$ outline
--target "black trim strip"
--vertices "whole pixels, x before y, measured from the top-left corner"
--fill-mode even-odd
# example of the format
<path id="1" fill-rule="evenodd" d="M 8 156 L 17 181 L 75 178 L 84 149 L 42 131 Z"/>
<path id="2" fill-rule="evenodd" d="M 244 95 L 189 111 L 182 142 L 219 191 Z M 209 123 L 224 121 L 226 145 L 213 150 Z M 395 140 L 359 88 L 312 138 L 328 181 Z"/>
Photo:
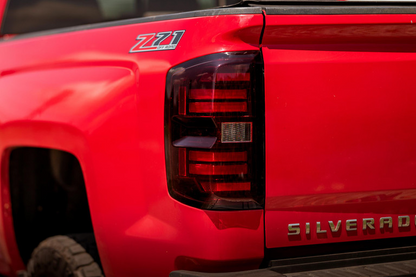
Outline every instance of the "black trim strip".
<path id="1" fill-rule="evenodd" d="M 260 36 L 259 44 L 260 48 L 262 47 L 262 43 L 264 35 L 264 33 L 266 25 L 266 15 L 264 10 L 262 11 L 263 19 L 263 25 Z"/>
<path id="2" fill-rule="evenodd" d="M 386 4 L 379 3 L 375 4 L 351 2 L 327 3 L 311 3 L 301 2 L 297 4 L 291 3 L 277 3 L 274 5 L 269 4 L 266 0 L 264 5 L 258 1 L 248 1 L 243 3 L 253 7 L 261 7 L 265 9 L 267 15 L 332 15 L 355 14 L 416 14 L 416 3 L 407 3 L 394 4 L 390 3 Z"/>
<path id="3" fill-rule="evenodd" d="M 177 13 L 167 15 L 163 15 L 130 19 L 85 25 L 78 26 L 37 32 L 19 35 L 7 40 L 7 41 L 19 39 L 31 38 L 41 36 L 60 34 L 64 33 L 88 30 L 102 28 L 113 27 L 118 26 L 135 24 L 152 22 L 170 20 L 198 17 L 226 15 L 251 14 L 262 14 L 263 9 L 260 7 L 237 7 L 232 8 L 223 8 L 211 9 L 187 12 Z"/>
<path id="4" fill-rule="evenodd" d="M 308 259 L 300 259 L 277 261 L 272 261 L 270 268 L 255 270 L 225 273 L 208 273 L 188 271 L 174 271 L 170 273 L 169 277 L 255 277 L 259 276 L 270 277 L 297 276 L 301 277 L 320 276 L 353 276 L 357 277 L 364 276 L 400 276 L 415 276 L 416 272 L 416 249 L 413 245 L 412 247 L 390 248 L 374 251 L 365 251 L 332 255 L 319 256 Z"/>
<path id="5" fill-rule="evenodd" d="M 386 248 L 390 248 L 416 246 L 416 237 L 403 237 L 399 238 L 379 239 L 371 240 L 357 241 L 334 243 L 288 247 L 276 248 L 265 248 L 265 256 L 262 267 L 267 267 L 271 261 L 275 260 L 300 258 L 303 257 L 308 257 L 319 255 L 331 255 L 349 252 L 367 251 L 374 250 L 378 250 Z"/>
<path id="6" fill-rule="evenodd" d="M 266 6 L 265 8 L 267 15 L 331 15 L 354 14 L 416 14 L 416 7 L 384 6 L 386 7 L 358 7 L 360 6 L 340 7 L 316 6 L 312 8 L 307 6 L 286 7 L 274 7 Z"/>
<path id="7" fill-rule="evenodd" d="M 305 259 L 290 261 L 291 260 L 283 261 L 271 261 L 271 270 L 282 274 L 307 271 L 323 270 L 328 269 L 340 268 L 383 263 L 403 261 L 416 259 L 415 247 L 401 247 L 403 248 L 384 249 L 377 251 L 365 251 L 333 255 L 327 255 L 320 257 L 316 257 L 309 259 Z"/>

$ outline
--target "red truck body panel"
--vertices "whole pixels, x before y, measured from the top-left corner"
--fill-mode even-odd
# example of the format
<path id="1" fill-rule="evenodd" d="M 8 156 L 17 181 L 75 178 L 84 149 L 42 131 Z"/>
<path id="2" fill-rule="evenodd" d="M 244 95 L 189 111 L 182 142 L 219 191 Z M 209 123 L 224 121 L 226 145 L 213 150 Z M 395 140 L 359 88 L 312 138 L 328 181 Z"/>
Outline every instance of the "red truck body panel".
<path id="1" fill-rule="evenodd" d="M 154 22 L 88 30 L 8 41 L 1 44 L 0 87 L 0 152 L 5 153 L 13 147 L 28 146 L 59 149 L 77 156 L 83 170 L 96 239 L 106 276 L 166 276 L 174 269 L 194 269 L 214 271 L 258 268 L 264 254 L 263 210 L 232 212 L 212 212 L 200 210 L 181 204 L 169 196 L 165 171 L 164 118 L 165 81 L 167 72 L 172 66 L 196 57 L 216 52 L 258 49 L 263 18 L 261 14 L 213 16 L 173 20 L 167 22 Z M 10 265 L 13 272 L 23 268 L 14 238 L 7 178 L 7 155 L 2 156 L 1 247 L 0 264 Z M 176 50 L 129 54 L 129 50 L 137 43 L 136 37 L 142 33 L 187 30 Z M 10 274 L 6 266 L 0 268 L 0 274 Z M 146 268 L 137 266 L 139 260 Z"/>
<path id="2" fill-rule="evenodd" d="M 415 235 L 416 157 L 416 117 L 414 106 L 416 99 L 413 69 L 416 64 L 416 57 L 414 44 L 416 28 L 411 22 L 416 20 L 415 15 L 402 15 L 306 16 L 267 16 L 263 47 L 265 65 L 266 159 L 266 211 L 265 215 L 266 247 L 270 248 L 323 243 L 411 236 Z M 398 216 L 409 216 L 410 226 L 399 228 Z M 300 235 L 289 235 L 288 224 L 299 224 Z M 392 229 L 386 225 L 380 228 L 381 217 L 392 217 Z M 373 230 L 362 225 L 365 218 L 374 218 Z M 339 231 L 330 231 L 329 220 L 336 226 L 340 220 Z M 347 220 L 352 220 L 353 226 L 347 227 Z M 310 227 L 310 234 L 305 230 L 308 222 Z M 322 225 L 318 230 L 317 221 Z"/>
<path id="3" fill-rule="evenodd" d="M 254 13 L 205 16 L 139 23 L 130 21 L 70 29 L 49 33 L 17 37 L 0 43 L 0 178 L 1 182 L 0 215 L 0 274 L 15 276 L 16 271 L 25 267 L 20 257 L 14 233 L 8 176 L 10 151 L 17 147 L 34 147 L 58 149 L 73 154 L 79 161 L 82 167 L 95 236 L 105 276 L 165 276 L 177 269 L 219 272 L 259 268 L 265 254 L 265 248 L 270 248 L 411 236 L 415 235 L 416 195 L 416 125 L 414 68 L 416 64 L 415 29 L 416 15 L 264 15 L 259 7 Z M 265 208 L 257 210 L 225 211 L 201 210 L 181 203 L 170 196 L 167 184 L 165 153 L 165 112 L 166 78 L 169 69 L 191 59 L 215 53 L 261 49 L 264 64 L 265 110 Z M 175 50 L 129 53 L 140 35 L 177 30 L 186 30 Z M 409 226 L 399 227 L 398 216 L 409 216 Z M 373 228 L 363 229 L 363 218 L 374 218 Z M 392 229 L 385 223 L 380 229 L 379 222 L 382 217 L 392 217 Z M 332 233 L 328 221 L 341 222 L 338 230 Z M 299 236 L 289 229 L 289 224 L 298 224 Z M 310 233 L 306 234 L 306 223 L 310 223 Z M 347 220 L 354 220 L 347 231 Z M 318 231 L 316 222 L 323 224 Z"/>

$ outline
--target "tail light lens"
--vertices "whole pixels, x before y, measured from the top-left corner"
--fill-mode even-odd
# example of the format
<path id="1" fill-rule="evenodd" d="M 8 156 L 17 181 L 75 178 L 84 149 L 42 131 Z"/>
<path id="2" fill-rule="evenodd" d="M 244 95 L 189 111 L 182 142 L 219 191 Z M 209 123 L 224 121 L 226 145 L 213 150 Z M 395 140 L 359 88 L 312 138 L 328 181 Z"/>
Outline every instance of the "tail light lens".
<path id="1" fill-rule="evenodd" d="M 172 197 L 184 203 L 198 208 L 222 210 L 262 208 L 264 201 L 264 111 L 263 68 L 260 53 L 256 51 L 248 52 L 232 52 L 209 55 L 186 62 L 171 69 L 167 77 L 165 116 L 166 161 L 169 191 Z"/>

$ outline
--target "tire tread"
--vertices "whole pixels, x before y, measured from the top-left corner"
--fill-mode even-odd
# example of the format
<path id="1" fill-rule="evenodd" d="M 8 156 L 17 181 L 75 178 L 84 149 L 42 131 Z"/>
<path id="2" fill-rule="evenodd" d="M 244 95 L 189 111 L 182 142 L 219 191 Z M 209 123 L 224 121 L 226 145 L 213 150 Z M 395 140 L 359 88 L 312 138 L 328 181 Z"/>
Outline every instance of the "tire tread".
<path id="1" fill-rule="evenodd" d="M 27 267 L 28 271 L 30 277 L 44 276 L 42 272 L 51 272 L 56 273 L 56 276 L 71 277 L 103 277 L 101 269 L 91 256 L 91 255 L 87 253 L 85 249 L 73 239 L 67 236 L 54 236 L 42 241 L 39 245 L 33 252 Z"/>

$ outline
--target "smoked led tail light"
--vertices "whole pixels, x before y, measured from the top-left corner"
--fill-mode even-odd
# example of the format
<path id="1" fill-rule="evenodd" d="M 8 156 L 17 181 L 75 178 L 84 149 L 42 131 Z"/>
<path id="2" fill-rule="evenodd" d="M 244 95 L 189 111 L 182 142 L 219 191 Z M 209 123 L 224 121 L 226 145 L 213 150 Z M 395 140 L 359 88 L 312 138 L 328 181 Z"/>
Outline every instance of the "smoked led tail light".
<path id="1" fill-rule="evenodd" d="M 169 192 L 174 199 L 197 208 L 221 210 L 250 209 L 262 208 L 264 201 L 264 108 L 263 65 L 259 51 L 245 51 L 214 54 L 198 58 L 176 66 L 168 72 L 167 81 L 165 111 L 165 144 Z"/>

